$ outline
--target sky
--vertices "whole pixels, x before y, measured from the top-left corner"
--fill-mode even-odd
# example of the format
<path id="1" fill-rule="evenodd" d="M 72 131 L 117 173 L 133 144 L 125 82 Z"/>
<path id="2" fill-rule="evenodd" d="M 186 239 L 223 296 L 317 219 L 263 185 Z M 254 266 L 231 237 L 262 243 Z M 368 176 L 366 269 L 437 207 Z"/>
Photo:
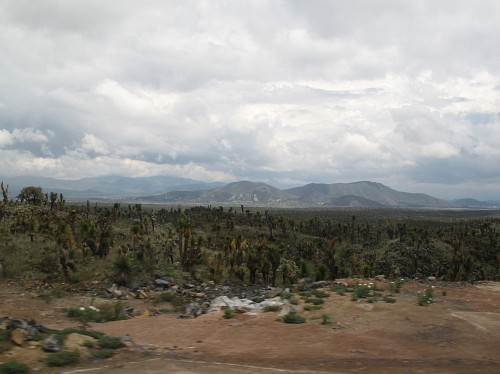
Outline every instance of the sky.
<path id="1" fill-rule="evenodd" d="M 261 181 L 282 188 L 314 183 L 353 182 L 363 180 L 379 182 L 401 191 L 426 193 L 445 199 L 468 197 L 500 200 L 500 0 L 169 0 L 119 1 L 85 0 L 0 0 L 0 176 L 34 175 L 70 179 L 107 175 L 139 176 L 170 175 L 207 181 L 231 182 L 241 180 Z"/>

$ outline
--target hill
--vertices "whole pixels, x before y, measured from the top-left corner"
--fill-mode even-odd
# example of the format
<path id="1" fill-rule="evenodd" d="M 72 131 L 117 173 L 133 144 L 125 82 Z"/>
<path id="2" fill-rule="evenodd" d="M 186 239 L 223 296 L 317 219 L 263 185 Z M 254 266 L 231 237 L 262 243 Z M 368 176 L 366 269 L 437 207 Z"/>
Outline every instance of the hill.
<path id="1" fill-rule="evenodd" d="M 326 184 L 311 183 L 303 186 L 282 190 L 262 182 L 241 181 L 225 184 L 218 182 L 209 183 L 202 181 L 172 176 L 132 177 L 106 176 L 73 180 L 63 180 L 54 178 L 22 176 L 23 177 L 0 178 L 4 183 L 9 185 L 9 196 L 13 200 L 24 186 L 41 186 L 45 192 L 62 193 L 66 199 L 72 200 L 95 199 L 120 200 L 128 199 L 156 203 L 220 204 L 238 204 L 264 206 L 303 207 L 348 207 L 371 208 L 425 208 L 444 209 L 448 208 L 469 209 L 498 209 L 500 202 L 487 202 L 470 199 L 447 201 L 422 193 L 410 193 L 395 190 L 380 183 L 368 181 Z"/>

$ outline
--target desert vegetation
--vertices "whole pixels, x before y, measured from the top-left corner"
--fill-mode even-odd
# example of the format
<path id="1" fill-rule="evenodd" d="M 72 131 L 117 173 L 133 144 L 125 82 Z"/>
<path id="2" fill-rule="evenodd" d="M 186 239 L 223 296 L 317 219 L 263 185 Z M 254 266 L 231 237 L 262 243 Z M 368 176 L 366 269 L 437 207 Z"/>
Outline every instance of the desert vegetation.
<path id="1" fill-rule="evenodd" d="M 277 210 L 239 207 L 203 206 L 182 207 L 146 206 L 139 204 L 67 203 L 62 195 L 50 192 L 46 194 L 38 187 L 26 187 L 16 199 L 8 199 L 8 188 L 1 184 L 4 198 L 0 208 L 0 259 L 5 277 L 23 276 L 44 282 L 63 281 L 70 284 L 103 281 L 129 286 L 150 282 L 159 276 L 172 276 L 177 278 L 218 282 L 228 278 L 251 284 L 288 285 L 305 276 L 317 280 L 327 280 L 342 277 L 371 277 L 381 274 L 393 279 L 430 277 L 450 281 L 498 280 L 500 263 L 500 219 L 497 211 L 438 211 L 379 209 L 351 210 L 344 209 L 326 210 L 289 209 Z"/>

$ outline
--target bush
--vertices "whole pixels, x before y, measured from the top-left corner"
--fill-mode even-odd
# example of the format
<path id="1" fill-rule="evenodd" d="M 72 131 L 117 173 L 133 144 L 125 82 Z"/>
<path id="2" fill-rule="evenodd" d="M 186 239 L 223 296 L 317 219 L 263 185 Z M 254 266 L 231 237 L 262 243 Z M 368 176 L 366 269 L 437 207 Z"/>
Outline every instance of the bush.
<path id="1" fill-rule="evenodd" d="M 78 362 L 79 358 L 79 353 L 76 351 L 70 352 L 72 351 L 60 351 L 60 352 L 49 354 L 46 361 L 48 366 L 64 366 L 72 364 Z"/>
<path id="2" fill-rule="evenodd" d="M 306 304 L 303 306 L 303 310 L 306 311 L 310 311 L 317 310 L 321 309 L 321 306 L 318 305 Z"/>
<path id="3" fill-rule="evenodd" d="M 117 337 L 103 336 L 101 336 L 98 340 L 99 347 L 104 348 L 115 349 L 119 348 L 122 344 L 121 338 Z"/>
<path id="4" fill-rule="evenodd" d="M 429 305 L 434 302 L 433 300 L 434 286 L 429 286 L 425 289 L 424 294 L 420 295 L 418 299 L 418 305 L 421 306 L 425 306 Z"/>
<path id="5" fill-rule="evenodd" d="M 351 299 L 352 301 L 356 301 L 360 298 L 367 298 L 370 294 L 372 291 L 372 285 L 370 284 L 357 284 L 354 286 L 353 293 Z"/>
<path id="6" fill-rule="evenodd" d="M 305 300 L 305 303 L 316 305 L 320 305 L 324 303 L 324 300 L 321 298 L 309 298 Z"/>
<path id="7" fill-rule="evenodd" d="M 288 291 L 282 291 L 280 295 L 281 299 L 290 299 L 293 295 L 293 293 Z"/>
<path id="8" fill-rule="evenodd" d="M 234 309 L 230 308 L 228 308 L 224 310 L 224 316 L 222 316 L 226 319 L 230 319 L 234 317 Z"/>
<path id="9" fill-rule="evenodd" d="M 305 322 L 305 318 L 302 316 L 296 313 L 288 313 L 282 317 L 282 319 L 284 323 L 295 324 L 300 324 Z"/>
<path id="10" fill-rule="evenodd" d="M 15 361 L 10 361 L 0 365 L 0 374 L 24 374 L 29 372 L 30 370 L 28 366 L 26 364 Z"/>
<path id="11" fill-rule="evenodd" d="M 109 304 L 102 305 L 98 308 L 92 306 L 88 307 L 71 307 L 67 309 L 67 316 L 71 318 L 76 318 L 83 323 L 90 322 L 104 322 L 121 320 L 126 319 L 126 315 L 124 309 L 123 304 L 120 300 L 111 305 Z"/>
<path id="12" fill-rule="evenodd" d="M 322 325 L 326 325 L 330 324 L 330 318 L 328 314 L 324 313 L 322 315 Z"/>
<path id="13" fill-rule="evenodd" d="M 263 309 L 264 312 L 276 312 L 280 310 L 281 308 L 280 306 L 274 305 L 265 305 Z"/>
<path id="14" fill-rule="evenodd" d="M 315 289 L 311 291 L 312 295 L 316 296 L 318 298 L 326 298 L 330 296 L 331 295 L 327 292 L 323 290 L 317 289 Z"/>
<path id="15" fill-rule="evenodd" d="M 90 349 L 94 347 L 95 346 L 95 342 L 91 340 L 86 340 L 83 342 L 83 346 Z"/>
<path id="16" fill-rule="evenodd" d="M 92 357 L 99 359 L 109 358 L 113 356 L 114 354 L 114 353 L 113 349 L 107 348 L 103 349 L 101 349 L 93 351 L 92 353 Z"/>
<path id="17" fill-rule="evenodd" d="M 11 330 L 0 330 L 0 341 L 10 341 L 11 335 Z"/>

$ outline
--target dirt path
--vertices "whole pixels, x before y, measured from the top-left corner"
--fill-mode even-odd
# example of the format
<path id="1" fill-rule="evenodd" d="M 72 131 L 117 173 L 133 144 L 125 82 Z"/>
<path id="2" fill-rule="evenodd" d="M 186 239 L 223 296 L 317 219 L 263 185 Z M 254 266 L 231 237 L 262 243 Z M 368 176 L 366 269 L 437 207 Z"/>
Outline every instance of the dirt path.
<path id="1" fill-rule="evenodd" d="M 93 325 L 92 328 L 116 336 L 128 335 L 144 348 L 141 355 L 122 355 L 109 361 L 91 363 L 85 367 L 66 369 L 67 373 L 85 372 L 92 373 L 216 373 L 224 372 L 239 373 L 315 373 L 319 372 L 342 373 L 430 373 L 498 373 L 500 365 L 500 288 L 497 283 L 487 283 L 477 286 L 448 284 L 436 285 L 435 303 L 427 307 L 416 306 L 417 295 L 425 288 L 426 284 L 406 284 L 394 304 L 379 302 L 371 304 L 351 301 L 349 295 L 341 296 L 332 292 L 321 310 L 302 313 L 307 319 L 306 324 L 292 325 L 281 323 L 277 313 L 250 314 L 238 314 L 232 319 L 224 319 L 222 312 L 210 313 L 191 320 L 177 319 L 176 315 L 142 316 L 129 320 Z M 5 294 L 2 289 L 0 314 L 9 315 L 24 308 L 33 310 L 34 305 L 49 319 L 61 319 L 58 311 L 42 301 L 28 297 L 15 299 L 14 294 Z M 321 325 L 323 312 L 329 315 L 332 324 Z M 447 296 L 442 296 L 442 289 L 447 290 Z"/>

